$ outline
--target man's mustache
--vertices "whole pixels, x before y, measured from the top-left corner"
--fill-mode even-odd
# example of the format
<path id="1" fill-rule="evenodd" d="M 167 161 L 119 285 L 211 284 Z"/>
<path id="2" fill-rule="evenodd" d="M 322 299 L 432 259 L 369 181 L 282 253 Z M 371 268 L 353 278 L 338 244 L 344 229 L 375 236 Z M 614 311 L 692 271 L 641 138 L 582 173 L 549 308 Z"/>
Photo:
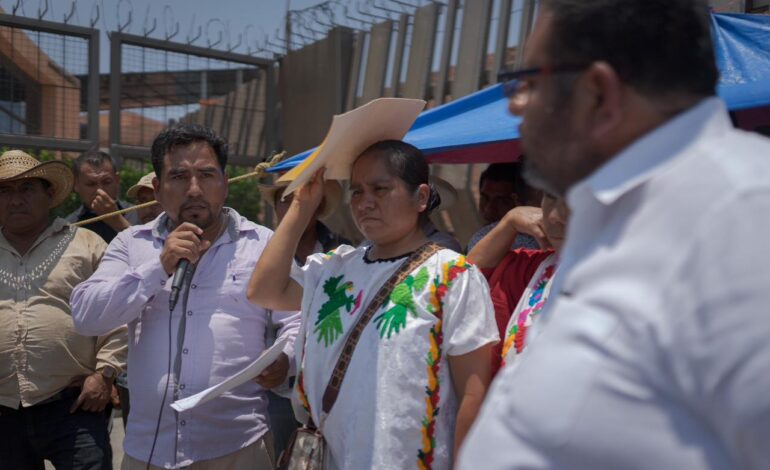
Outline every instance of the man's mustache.
<path id="1" fill-rule="evenodd" d="M 205 207 L 206 209 L 210 209 L 210 205 L 206 201 L 198 199 L 188 199 L 183 202 L 179 210 L 183 210 L 195 207 Z"/>

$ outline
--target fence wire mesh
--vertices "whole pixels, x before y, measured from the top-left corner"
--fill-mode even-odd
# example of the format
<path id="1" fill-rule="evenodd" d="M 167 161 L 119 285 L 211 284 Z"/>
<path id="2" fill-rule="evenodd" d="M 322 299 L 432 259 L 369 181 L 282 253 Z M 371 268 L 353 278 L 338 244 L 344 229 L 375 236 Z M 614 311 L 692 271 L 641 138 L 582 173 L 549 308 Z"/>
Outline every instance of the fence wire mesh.
<path id="1" fill-rule="evenodd" d="M 33 136 L 71 140 L 85 139 L 87 124 L 87 96 L 89 61 L 89 41 L 81 37 L 50 33 L 9 26 L 0 26 L 0 133 L 22 136 Z"/>
<path id="2" fill-rule="evenodd" d="M 266 107 L 265 71 L 257 66 L 233 61 L 214 59 L 188 53 L 163 50 L 141 45 L 123 44 L 121 55 L 120 92 L 121 145 L 148 147 L 160 130 L 177 123 L 197 123 L 211 127 L 228 141 L 232 154 L 244 157 L 263 157 L 265 150 L 264 128 Z"/>

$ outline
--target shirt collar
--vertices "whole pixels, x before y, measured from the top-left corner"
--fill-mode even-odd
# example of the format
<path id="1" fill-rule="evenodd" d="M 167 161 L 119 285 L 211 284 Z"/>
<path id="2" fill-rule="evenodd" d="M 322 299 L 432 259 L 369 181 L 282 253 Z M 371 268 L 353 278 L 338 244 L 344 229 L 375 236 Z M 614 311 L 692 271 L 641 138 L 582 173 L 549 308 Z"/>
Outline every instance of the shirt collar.
<path id="1" fill-rule="evenodd" d="M 730 129 L 732 125 L 723 102 L 718 97 L 709 97 L 640 138 L 599 168 L 587 178 L 573 186 L 568 192 L 567 197 L 570 208 L 574 206 L 581 194 L 591 194 L 596 200 L 605 205 L 611 205 L 626 193 L 653 177 L 678 155 L 697 145 L 706 136 L 718 135 Z"/>

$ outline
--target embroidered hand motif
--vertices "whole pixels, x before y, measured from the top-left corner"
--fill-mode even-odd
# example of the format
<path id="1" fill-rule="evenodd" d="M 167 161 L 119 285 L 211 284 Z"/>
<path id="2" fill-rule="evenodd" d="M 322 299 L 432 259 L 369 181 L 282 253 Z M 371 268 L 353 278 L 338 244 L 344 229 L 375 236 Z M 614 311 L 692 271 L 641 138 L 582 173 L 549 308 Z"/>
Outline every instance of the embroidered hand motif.
<path id="1" fill-rule="evenodd" d="M 340 310 L 344 307 L 347 312 L 351 312 L 359 308 L 361 301 L 361 293 L 356 297 L 345 293 L 353 291 L 353 283 L 349 281 L 341 284 L 343 276 L 327 278 L 323 286 L 324 293 L 330 298 L 321 307 L 317 318 L 315 324 L 314 332 L 317 336 L 317 342 L 324 341 L 324 345 L 328 347 L 332 343 L 342 334 L 342 324 L 340 314 Z"/>
<path id="2" fill-rule="evenodd" d="M 414 293 L 423 290 L 428 282 L 429 275 L 426 267 L 422 267 L 415 277 L 410 275 L 401 283 L 396 286 L 392 292 L 388 302 L 394 304 L 391 308 L 374 318 L 376 327 L 378 328 L 380 338 L 390 338 L 393 333 L 398 334 L 401 329 L 406 326 L 407 317 L 407 313 L 411 313 L 415 318 L 417 315 L 416 306 L 414 298 Z"/>

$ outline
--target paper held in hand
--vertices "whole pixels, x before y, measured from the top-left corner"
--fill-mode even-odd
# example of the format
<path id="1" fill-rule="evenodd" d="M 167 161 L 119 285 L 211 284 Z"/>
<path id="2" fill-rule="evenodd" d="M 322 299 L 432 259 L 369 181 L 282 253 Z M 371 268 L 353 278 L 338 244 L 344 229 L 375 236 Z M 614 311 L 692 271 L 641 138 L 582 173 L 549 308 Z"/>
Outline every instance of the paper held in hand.
<path id="1" fill-rule="evenodd" d="M 261 373 L 270 365 L 277 360 L 280 354 L 283 350 L 288 338 L 284 337 L 278 339 L 273 346 L 266 350 L 252 363 L 240 372 L 226 379 L 220 384 L 213 386 L 194 395 L 173 402 L 170 406 L 174 409 L 179 412 L 185 411 L 207 402 L 237 387 L 255 378 Z"/>
<path id="2" fill-rule="evenodd" d="M 326 136 L 320 146 L 301 163 L 281 177 L 277 182 L 290 182 L 283 194 L 287 195 L 308 182 L 318 169 L 325 168 L 325 179 L 345 180 L 349 178 L 350 170 L 355 158 L 371 145 L 382 140 L 399 140 L 403 138 L 427 103 L 418 99 L 392 98 L 379 98 L 360 107 L 340 115 L 335 115 Z"/>

